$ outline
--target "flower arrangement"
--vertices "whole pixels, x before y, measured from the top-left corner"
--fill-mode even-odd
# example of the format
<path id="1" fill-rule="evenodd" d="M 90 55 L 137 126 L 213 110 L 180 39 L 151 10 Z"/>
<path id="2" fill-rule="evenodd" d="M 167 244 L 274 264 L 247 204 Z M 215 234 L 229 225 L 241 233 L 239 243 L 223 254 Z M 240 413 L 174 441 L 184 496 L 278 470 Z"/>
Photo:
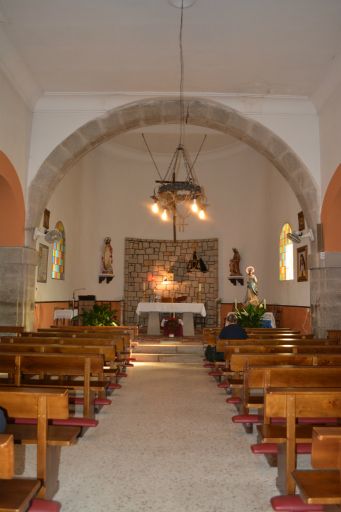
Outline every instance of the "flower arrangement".
<path id="1" fill-rule="evenodd" d="M 249 304 L 239 309 L 236 309 L 235 314 L 237 318 L 237 323 L 241 326 L 245 328 L 250 327 L 260 327 L 262 318 L 266 310 L 267 309 L 263 302 L 257 305 Z"/>

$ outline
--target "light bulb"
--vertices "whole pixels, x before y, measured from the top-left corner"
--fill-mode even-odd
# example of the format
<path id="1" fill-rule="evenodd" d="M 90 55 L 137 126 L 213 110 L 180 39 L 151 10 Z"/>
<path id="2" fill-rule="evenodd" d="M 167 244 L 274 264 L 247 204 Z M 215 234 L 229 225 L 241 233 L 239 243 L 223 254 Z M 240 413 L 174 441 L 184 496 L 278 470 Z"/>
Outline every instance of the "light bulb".
<path id="1" fill-rule="evenodd" d="M 202 209 L 201 208 L 198 215 L 201 220 L 205 220 L 206 219 L 206 215 L 204 210 Z"/>
<path id="2" fill-rule="evenodd" d="M 151 208 L 152 212 L 156 214 L 159 212 L 159 206 L 157 201 L 156 201 L 152 204 Z"/>
<path id="3" fill-rule="evenodd" d="M 161 219 L 164 221 L 167 221 L 168 220 L 168 216 L 167 211 L 168 210 L 164 209 L 161 215 Z"/>
<path id="4" fill-rule="evenodd" d="M 199 209 L 198 206 L 196 199 L 193 199 L 193 201 L 191 207 L 192 211 L 195 213 L 197 213 Z"/>

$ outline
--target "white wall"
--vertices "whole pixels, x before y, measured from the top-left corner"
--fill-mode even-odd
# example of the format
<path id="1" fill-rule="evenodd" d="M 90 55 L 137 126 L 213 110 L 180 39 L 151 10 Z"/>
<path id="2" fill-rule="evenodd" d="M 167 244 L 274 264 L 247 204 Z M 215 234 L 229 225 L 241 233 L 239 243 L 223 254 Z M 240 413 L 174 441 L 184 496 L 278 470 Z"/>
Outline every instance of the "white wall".
<path id="1" fill-rule="evenodd" d="M 17 172 L 25 195 L 27 169 L 28 167 L 28 159 L 32 120 L 32 113 L 1 71 L 0 72 L 0 150 L 4 152 L 15 168 Z"/>
<path id="2" fill-rule="evenodd" d="M 172 225 L 166 226 L 148 211 L 149 198 L 153 190 L 156 173 L 148 157 L 137 151 L 124 149 L 111 141 L 87 154 L 59 185 L 48 206 L 53 221 L 62 220 L 65 224 L 67 240 L 66 281 L 60 284 L 50 279 L 47 284 L 38 284 L 37 300 L 66 300 L 71 298 L 73 289 L 85 286 L 85 294 L 94 293 L 98 299 L 119 299 L 123 297 L 124 237 L 172 238 Z M 184 233 L 179 233 L 178 239 L 189 239 L 218 237 L 219 241 L 219 294 L 223 301 L 244 300 L 245 287 L 235 287 L 228 282 L 229 260 L 232 256 L 232 247 L 238 247 L 242 258 L 241 269 L 251 264 L 255 266 L 259 281 L 260 295 L 270 301 L 299 305 L 309 305 L 309 287 L 304 283 L 278 283 L 278 238 L 281 224 L 290 219 L 294 225 L 300 208 L 293 194 L 284 180 L 266 159 L 242 143 L 232 150 L 216 151 L 200 155 L 196 168 L 200 183 L 205 187 L 209 202 L 208 219 L 205 223 L 189 218 Z M 103 240 L 107 235 L 112 237 L 115 279 L 109 284 L 97 284 Z"/>
<path id="3" fill-rule="evenodd" d="M 318 117 L 312 103 L 306 99 L 289 97 L 277 97 L 218 95 L 207 95 L 207 99 L 215 100 L 235 109 L 247 116 L 251 117 L 265 125 L 284 140 L 299 156 L 309 169 L 318 188 L 320 187 L 320 162 Z M 37 103 L 34 114 L 32 140 L 30 156 L 29 175 L 30 182 L 44 160 L 59 143 L 83 124 L 118 106 L 144 98 L 144 95 L 81 95 L 73 94 L 63 95 L 51 94 L 42 97 Z"/>

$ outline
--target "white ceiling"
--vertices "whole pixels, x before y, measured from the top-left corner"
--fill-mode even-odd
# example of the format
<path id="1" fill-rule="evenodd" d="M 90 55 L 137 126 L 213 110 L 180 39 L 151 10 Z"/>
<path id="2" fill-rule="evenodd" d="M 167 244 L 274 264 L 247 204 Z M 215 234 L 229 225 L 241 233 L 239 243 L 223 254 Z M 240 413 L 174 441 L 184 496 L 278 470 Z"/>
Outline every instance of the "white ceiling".
<path id="1" fill-rule="evenodd" d="M 173 92 L 179 90 L 179 59 L 178 36 L 180 10 L 171 6 L 167 0 L 0 0 L 0 26 L 28 69 L 36 85 L 44 92 L 111 92 L 128 91 L 151 92 Z M 197 0 L 195 4 L 184 12 L 185 92 L 251 93 L 312 96 L 341 52 L 341 0 Z"/>

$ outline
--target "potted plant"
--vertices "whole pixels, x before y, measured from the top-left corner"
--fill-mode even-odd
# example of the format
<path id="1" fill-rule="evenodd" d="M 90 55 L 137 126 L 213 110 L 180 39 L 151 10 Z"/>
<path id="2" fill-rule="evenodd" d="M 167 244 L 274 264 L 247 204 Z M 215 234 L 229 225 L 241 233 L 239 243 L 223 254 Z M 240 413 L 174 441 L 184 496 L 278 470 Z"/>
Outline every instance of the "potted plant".
<path id="1" fill-rule="evenodd" d="M 245 328 L 252 327 L 260 327 L 262 318 L 266 310 L 266 308 L 263 303 L 257 305 L 249 304 L 239 309 L 236 309 L 235 313 L 237 318 L 237 323 L 241 326 Z"/>
<path id="2" fill-rule="evenodd" d="M 83 325 L 94 326 L 115 326 L 120 325 L 116 319 L 116 311 L 111 309 L 107 304 L 94 304 L 93 308 L 89 310 L 85 310 L 79 317 L 80 317 Z"/>

